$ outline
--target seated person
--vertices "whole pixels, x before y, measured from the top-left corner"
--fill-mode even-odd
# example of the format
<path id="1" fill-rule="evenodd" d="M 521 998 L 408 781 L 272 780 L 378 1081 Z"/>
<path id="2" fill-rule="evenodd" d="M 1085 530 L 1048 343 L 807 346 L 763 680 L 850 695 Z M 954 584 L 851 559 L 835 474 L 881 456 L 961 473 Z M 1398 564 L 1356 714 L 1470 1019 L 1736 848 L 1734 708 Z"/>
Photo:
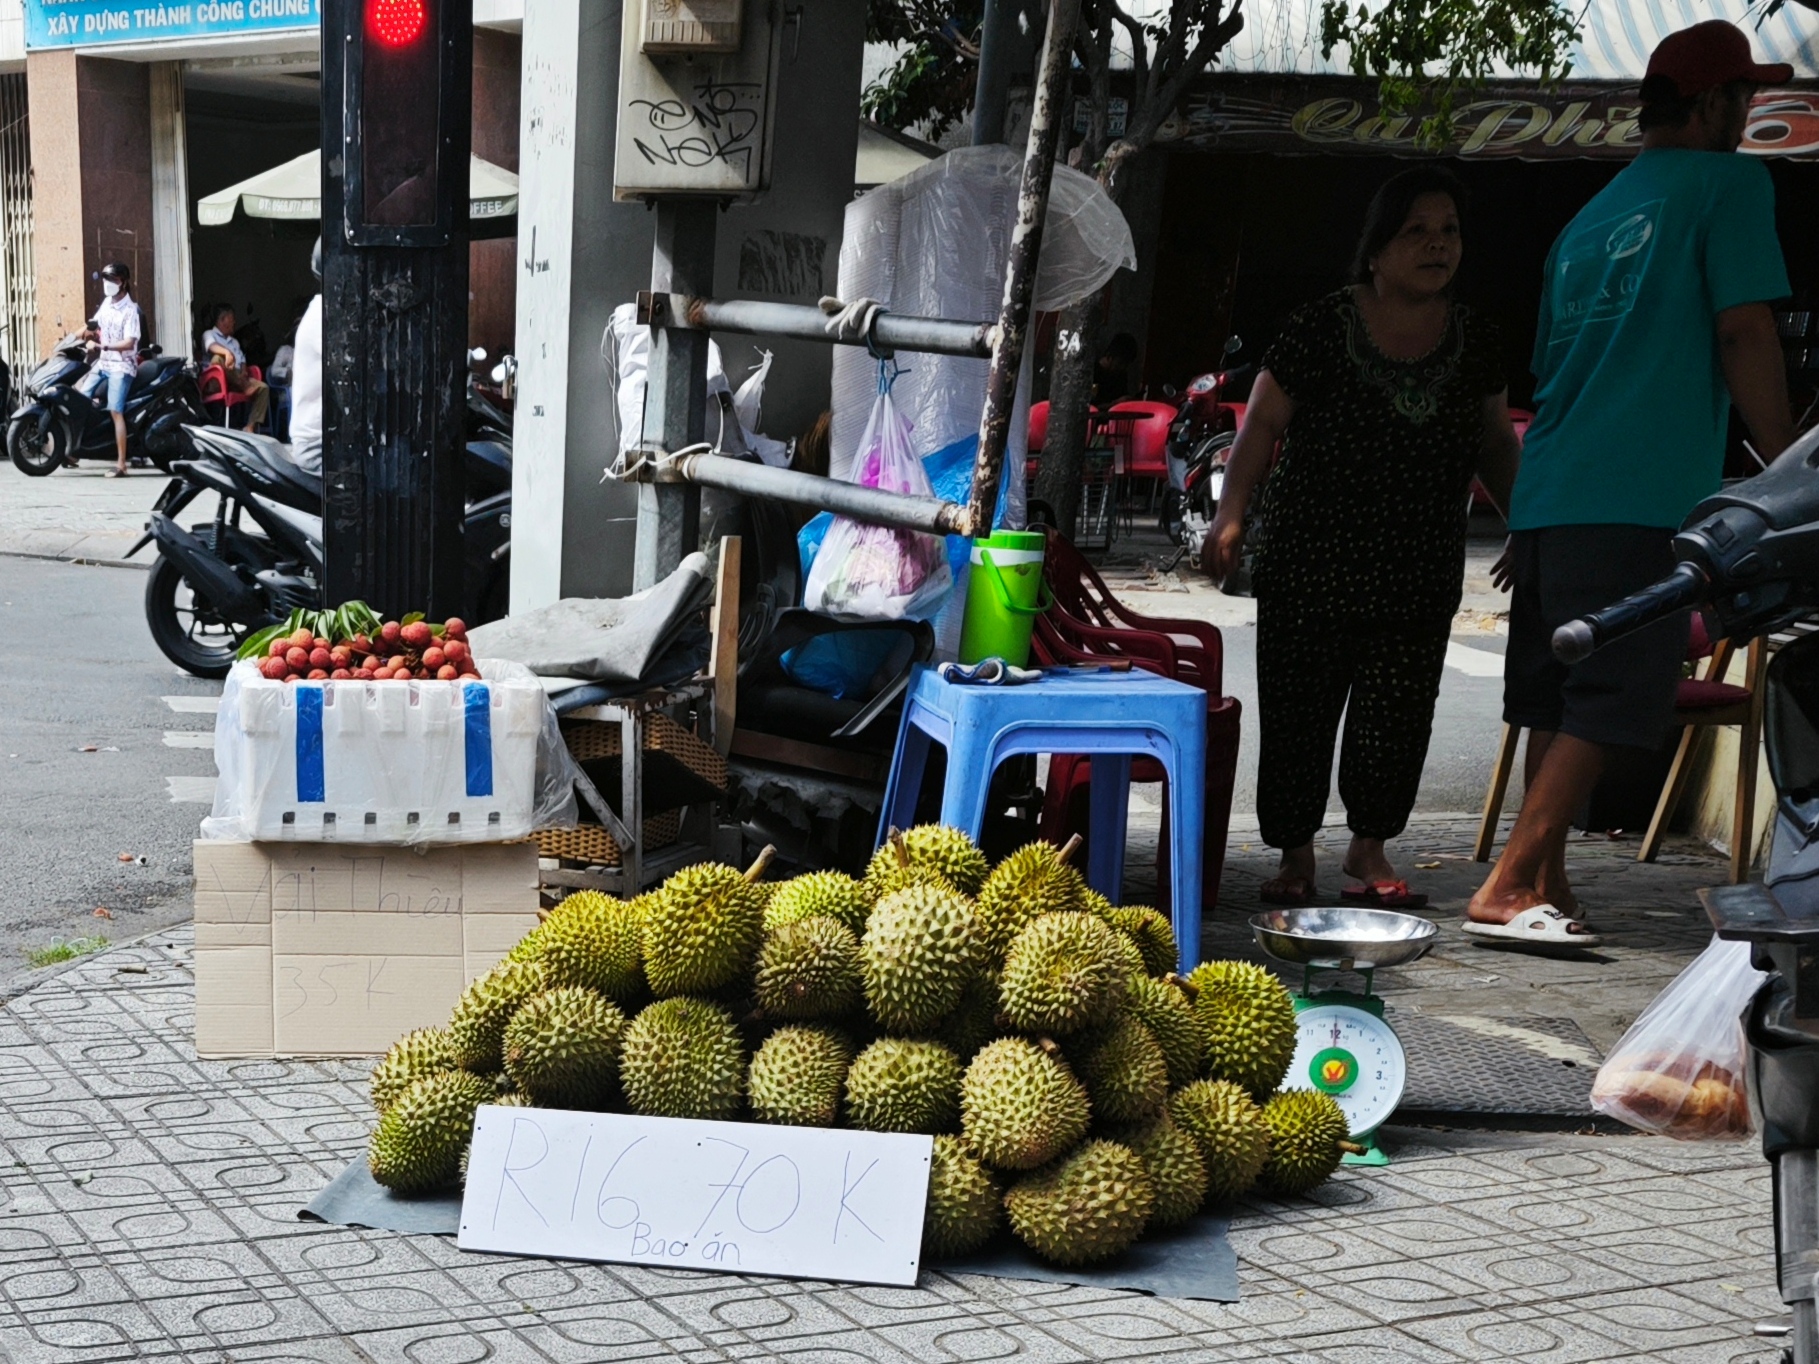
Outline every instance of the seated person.
<path id="1" fill-rule="evenodd" d="M 206 362 L 220 365 L 224 372 L 229 390 L 248 397 L 246 424 L 248 428 L 258 427 L 264 420 L 270 403 L 270 390 L 262 380 L 252 377 L 247 373 L 244 352 L 234 333 L 236 319 L 231 305 L 221 304 L 214 309 L 212 327 L 202 335 L 202 348 Z"/>

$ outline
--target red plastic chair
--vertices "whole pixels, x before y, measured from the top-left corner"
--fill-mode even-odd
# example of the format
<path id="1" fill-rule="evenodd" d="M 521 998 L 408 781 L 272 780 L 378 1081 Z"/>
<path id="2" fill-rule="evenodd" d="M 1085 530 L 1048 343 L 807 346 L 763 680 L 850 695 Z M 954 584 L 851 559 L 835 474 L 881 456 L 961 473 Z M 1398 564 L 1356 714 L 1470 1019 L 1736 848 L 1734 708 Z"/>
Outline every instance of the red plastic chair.
<path id="1" fill-rule="evenodd" d="M 1114 596 L 1092 565 L 1069 540 L 1052 528 L 1043 528 L 1047 538 L 1044 563 L 1044 579 L 1060 611 L 1072 620 L 1104 630 L 1149 631 L 1168 637 L 1174 642 L 1180 671 L 1177 679 L 1200 687 L 1214 697 L 1222 695 L 1223 641 L 1218 628 L 1204 621 L 1149 616 L 1131 610 Z"/>
<path id="2" fill-rule="evenodd" d="M 229 388 L 225 368 L 218 364 L 203 366 L 197 378 L 204 406 L 218 405 L 221 409 L 221 424 L 225 427 L 231 424 L 229 418 L 233 407 L 246 404 L 250 401 L 249 395 L 238 393 Z M 250 378 L 263 379 L 261 367 L 248 365 L 246 371 Z"/>
<path id="3" fill-rule="evenodd" d="M 1045 400 L 1031 405 L 1029 412 L 1027 447 L 1028 451 L 1033 454 L 1041 451 L 1045 444 L 1051 403 Z"/>

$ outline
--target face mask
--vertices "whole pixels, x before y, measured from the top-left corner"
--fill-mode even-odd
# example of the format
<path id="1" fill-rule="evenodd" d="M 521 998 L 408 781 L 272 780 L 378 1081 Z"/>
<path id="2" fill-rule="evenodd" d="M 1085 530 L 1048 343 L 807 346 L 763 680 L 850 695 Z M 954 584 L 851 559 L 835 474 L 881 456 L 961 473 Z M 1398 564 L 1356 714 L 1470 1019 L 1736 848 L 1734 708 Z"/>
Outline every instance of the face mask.
<path id="1" fill-rule="evenodd" d="M 110 280 L 104 280 L 102 285 L 104 294 L 109 299 L 113 298 L 120 292 L 120 286 L 117 282 Z"/>

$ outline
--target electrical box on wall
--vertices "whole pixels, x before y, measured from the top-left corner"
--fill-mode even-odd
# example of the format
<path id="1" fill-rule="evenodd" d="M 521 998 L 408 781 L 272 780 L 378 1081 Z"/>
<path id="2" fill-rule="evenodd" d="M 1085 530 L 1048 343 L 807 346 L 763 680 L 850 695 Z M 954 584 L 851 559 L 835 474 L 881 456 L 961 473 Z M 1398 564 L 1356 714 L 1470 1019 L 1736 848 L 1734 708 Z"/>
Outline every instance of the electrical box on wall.
<path id="1" fill-rule="evenodd" d="M 615 197 L 622 201 L 678 196 L 748 199 L 769 188 L 774 100 L 780 53 L 779 0 L 625 0 L 623 21 L 615 164 Z M 693 25 L 691 32 L 733 31 L 734 48 L 722 51 L 704 43 L 652 42 L 660 31 L 675 39 L 680 25 Z"/>
<path id="2" fill-rule="evenodd" d="M 737 52 L 741 44 L 743 0 L 644 0 L 645 14 L 642 48 L 646 54 L 655 56 Z"/>

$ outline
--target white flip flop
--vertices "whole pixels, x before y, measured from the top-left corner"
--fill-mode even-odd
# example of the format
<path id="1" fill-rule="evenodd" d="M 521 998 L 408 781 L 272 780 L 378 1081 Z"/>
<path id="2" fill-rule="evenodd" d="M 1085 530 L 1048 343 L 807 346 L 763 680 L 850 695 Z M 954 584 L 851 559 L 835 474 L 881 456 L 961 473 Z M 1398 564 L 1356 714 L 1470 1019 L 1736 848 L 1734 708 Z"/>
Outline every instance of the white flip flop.
<path id="1" fill-rule="evenodd" d="M 1567 925 L 1577 922 L 1551 904 L 1543 904 L 1523 910 L 1508 922 L 1502 924 L 1467 921 L 1461 927 L 1467 935 L 1478 938 L 1542 947 L 1594 948 L 1602 945 L 1603 939 L 1597 934 L 1572 932 Z"/>

